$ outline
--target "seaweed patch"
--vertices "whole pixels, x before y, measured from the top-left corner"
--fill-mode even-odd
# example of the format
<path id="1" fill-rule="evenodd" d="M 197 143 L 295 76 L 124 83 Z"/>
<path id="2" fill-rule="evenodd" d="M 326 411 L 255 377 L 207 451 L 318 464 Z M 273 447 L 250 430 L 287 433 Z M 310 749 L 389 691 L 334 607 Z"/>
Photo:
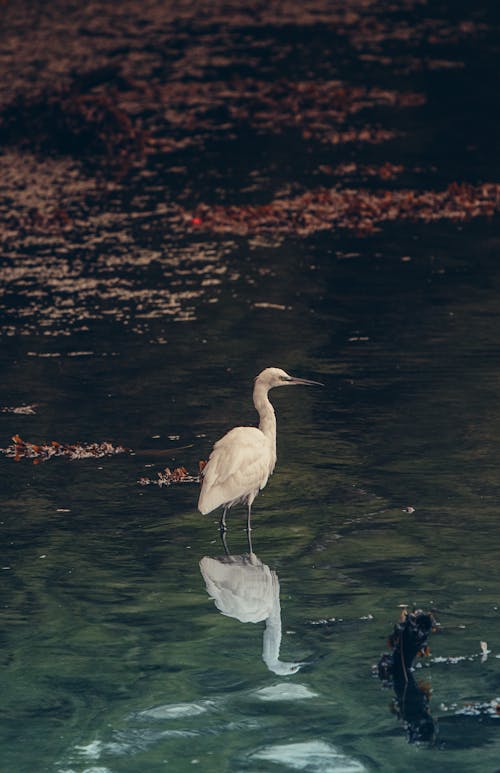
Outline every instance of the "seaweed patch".
<path id="1" fill-rule="evenodd" d="M 354 231 L 359 235 L 368 235 L 380 230 L 382 224 L 401 220 L 431 223 L 440 220 L 462 222 L 478 217 L 492 217 L 500 208 L 500 183 L 486 183 L 479 185 L 459 184 L 454 182 L 442 191 L 386 190 L 371 191 L 366 189 L 334 188 L 318 188 L 307 191 L 293 198 L 276 198 L 268 204 L 256 206 L 217 206 L 199 205 L 190 218 L 192 228 L 219 233 L 229 233 L 241 235 L 259 234 L 269 232 L 290 236 L 306 237 L 319 231 L 336 228 Z"/>
<path id="2" fill-rule="evenodd" d="M 30 460 L 35 464 L 57 457 L 63 457 L 70 460 L 76 460 L 107 457 L 122 454 L 132 453 L 130 449 L 120 445 L 115 446 L 109 442 L 93 443 L 81 444 L 83 443 L 69 444 L 52 441 L 48 443 L 36 444 L 22 440 L 20 436 L 17 434 L 12 437 L 12 444 L 4 448 L 0 448 L 0 453 L 16 461 L 24 459 Z"/>

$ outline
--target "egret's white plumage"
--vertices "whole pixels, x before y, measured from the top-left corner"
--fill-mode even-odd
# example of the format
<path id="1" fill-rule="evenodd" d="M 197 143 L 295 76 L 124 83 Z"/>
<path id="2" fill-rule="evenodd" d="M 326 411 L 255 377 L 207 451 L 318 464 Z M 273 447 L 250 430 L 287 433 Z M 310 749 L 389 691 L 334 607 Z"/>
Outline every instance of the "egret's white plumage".
<path id="1" fill-rule="evenodd" d="M 203 471 L 203 483 L 198 505 L 201 512 L 206 514 L 222 505 L 229 507 L 239 502 L 253 501 L 259 490 L 263 488 L 274 468 L 275 458 L 275 447 L 270 439 L 257 427 L 236 427 L 216 442 L 208 462 Z"/>
<path id="2" fill-rule="evenodd" d="M 318 382 L 292 377 L 280 368 L 266 368 L 255 379 L 253 394 L 254 405 L 259 415 L 259 427 L 237 427 L 231 430 L 216 442 L 202 474 L 202 486 L 197 506 L 202 514 L 207 514 L 220 506 L 224 508 L 221 520 L 221 530 L 225 530 L 225 518 L 227 509 L 238 503 L 245 503 L 248 508 L 248 517 L 247 528 L 250 532 L 250 517 L 252 504 L 259 491 L 264 488 L 276 465 L 276 420 L 274 410 L 267 395 L 271 388 L 296 384 L 318 384 Z"/>

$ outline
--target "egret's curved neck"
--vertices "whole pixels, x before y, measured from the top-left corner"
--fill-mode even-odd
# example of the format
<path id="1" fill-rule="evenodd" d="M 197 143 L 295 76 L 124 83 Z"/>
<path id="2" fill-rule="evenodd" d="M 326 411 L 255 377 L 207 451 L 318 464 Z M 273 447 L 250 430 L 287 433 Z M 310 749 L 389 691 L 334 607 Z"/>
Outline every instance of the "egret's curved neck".
<path id="1" fill-rule="evenodd" d="M 263 636 L 263 644 L 262 657 L 269 670 L 278 675 L 289 675 L 298 671 L 301 664 L 297 663 L 281 661 L 279 658 L 282 633 L 281 613 L 279 595 L 279 581 L 276 572 L 271 572 L 273 583 L 273 601 L 271 610 L 269 615 L 265 622 L 265 630 Z"/>
<path id="2" fill-rule="evenodd" d="M 279 594 L 280 590 L 278 578 L 276 572 L 272 571 L 273 592 L 272 607 L 269 615 L 265 623 L 265 630 L 263 636 L 263 648 L 262 657 L 269 669 L 273 671 L 279 667 L 279 657 L 282 634 L 281 613 Z"/>
<path id="3" fill-rule="evenodd" d="M 254 405 L 260 417 L 259 428 L 263 433 L 271 442 L 274 448 L 276 447 L 276 419 L 274 409 L 268 398 L 268 387 L 256 381 L 253 394 Z"/>

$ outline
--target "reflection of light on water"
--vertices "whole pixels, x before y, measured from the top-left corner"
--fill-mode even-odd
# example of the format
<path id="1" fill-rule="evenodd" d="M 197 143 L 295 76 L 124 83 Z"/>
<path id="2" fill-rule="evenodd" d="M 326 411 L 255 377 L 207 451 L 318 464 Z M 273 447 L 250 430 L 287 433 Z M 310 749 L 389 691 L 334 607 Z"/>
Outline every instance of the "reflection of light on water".
<path id="1" fill-rule="evenodd" d="M 154 320 L 189 321 L 196 319 L 198 303 L 216 303 L 221 284 L 235 281 L 239 275 L 229 267 L 226 258 L 235 249 L 232 239 L 214 242 L 209 239 L 187 242 L 179 238 L 186 228 L 176 205 L 166 204 L 159 210 L 154 200 L 135 202 L 136 210 L 103 212 L 94 182 L 80 188 L 71 176 L 72 166 L 61 162 L 58 166 L 46 168 L 34 160 L 30 170 L 30 196 L 25 199 L 19 193 L 22 172 L 16 172 L 7 187 L 16 206 L 8 204 L 9 197 L 0 198 L 0 214 L 15 220 L 15 226 L 4 235 L 5 261 L 0 299 L 5 316 L 0 333 L 10 336 L 41 333 L 45 336 L 59 336 L 88 330 L 90 322 L 111 319 L 139 334 L 148 333 Z M 152 218 L 155 230 L 162 233 L 162 250 L 141 246 L 141 241 L 147 240 Z M 70 223 L 61 225 L 52 221 L 55 213 L 69 211 Z M 8 168 L 17 170 L 19 166 L 17 155 L 9 154 Z M 50 199 L 47 212 L 32 204 Z M 85 259 L 81 258 L 81 244 L 85 242 Z M 38 217 L 35 223 L 30 220 L 35 209 Z M 68 179 L 74 181 L 65 187 L 66 195 L 61 192 Z M 0 171 L 6 166 L 4 159 L 0 163 Z M 142 232 L 136 239 L 132 230 Z M 19 252 L 26 252 L 21 262 Z M 53 190 L 49 198 L 46 190 Z"/>
<path id="2" fill-rule="evenodd" d="M 317 697 L 318 694 L 305 685 L 288 682 L 282 682 L 268 687 L 261 688 L 254 693 L 257 698 L 263 701 L 292 701 L 305 700 Z"/>
<path id="3" fill-rule="evenodd" d="M 103 745 L 101 741 L 96 740 L 84 745 L 79 745 L 75 746 L 75 750 L 79 753 L 84 757 L 88 759 L 98 759 L 101 754 Z"/>
<path id="4" fill-rule="evenodd" d="M 288 744 L 282 744 L 266 747 L 252 754 L 250 758 L 286 766 L 293 770 L 306 770 L 311 773 L 363 773 L 366 769 L 361 763 L 341 753 L 333 746 L 323 741 L 311 741 Z"/>
<path id="5" fill-rule="evenodd" d="M 125 718 L 127 724 L 134 725 L 123 729 L 114 730 L 110 740 L 101 740 L 95 739 L 87 744 L 75 745 L 69 755 L 69 763 L 57 769 L 57 773 L 77 773 L 70 765 L 104 760 L 108 757 L 120 757 L 137 755 L 164 741 L 200 738 L 208 732 L 228 732 L 239 731 L 247 733 L 251 730 L 260 730 L 262 726 L 261 721 L 248 716 L 243 719 L 221 718 L 221 711 L 228 710 L 227 699 L 223 697 L 215 700 L 209 699 L 190 702 L 164 704 L 140 710 L 132 713 Z M 287 682 L 279 682 L 272 685 L 258 689 L 249 693 L 249 698 L 256 698 L 264 702 L 299 701 L 314 698 L 318 695 L 304 685 Z M 189 727 L 189 721 L 205 716 L 202 726 Z M 108 770 L 108 768 L 86 768 L 82 773 L 94 773 Z M 215 718 L 215 725 L 210 724 L 209 717 Z"/>
<path id="6" fill-rule="evenodd" d="M 97 761 L 109 755 L 119 757 L 140 754 L 163 740 L 170 739 L 178 739 L 198 737 L 201 732 L 184 729 L 169 729 L 165 730 L 149 728 L 138 729 L 131 729 L 113 732 L 113 741 L 105 741 L 95 740 L 85 745 L 74 745 L 71 757 L 72 763 L 75 759 L 82 760 Z M 59 768 L 58 773 L 70 773 L 71 768 Z M 85 769 L 84 773 L 88 773 L 97 769 Z"/>
<path id="7" fill-rule="evenodd" d="M 173 719 L 197 716 L 206 712 L 210 709 L 215 707 L 214 701 L 204 701 L 197 703 L 167 704 L 149 709 L 142 710 L 134 716 L 138 719 Z"/>

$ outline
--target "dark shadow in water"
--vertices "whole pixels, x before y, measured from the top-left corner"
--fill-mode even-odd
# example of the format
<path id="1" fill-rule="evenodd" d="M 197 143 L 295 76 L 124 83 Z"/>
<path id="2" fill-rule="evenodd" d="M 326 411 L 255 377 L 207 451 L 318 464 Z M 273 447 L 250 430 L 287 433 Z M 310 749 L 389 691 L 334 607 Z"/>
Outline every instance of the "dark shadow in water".
<path id="1" fill-rule="evenodd" d="M 204 557 L 199 561 L 200 569 L 208 593 L 213 599 L 218 610 L 224 615 L 231 617 L 243 623 L 254 623 L 265 622 L 262 649 L 262 658 L 270 671 L 281 676 L 295 674 L 305 663 L 295 662 L 284 662 L 279 659 L 282 631 L 279 582 L 277 573 L 259 559 L 253 551 L 243 555 L 230 555 L 225 542 L 226 555 L 219 557 Z"/>
<path id="2" fill-rule="evenodd" d="M 429 692 L 415 681 L 412 670 L 413 662 L 417 656 L 427 654 L 427 639 L 436 624 L 432 614 L 417 610 L 410 613 L 404 610 L 400 622 L 396 624 L 388 642 L 392 651 L 383 655 L 378 664 L 378 675 L 384 682 L 392 684 L 395 694 L 395 710 L 398 717 L 403 721 L 409 743 L 434 743 L 437 736 L 437 724 L 430 714 L 429 707 Z"/>

